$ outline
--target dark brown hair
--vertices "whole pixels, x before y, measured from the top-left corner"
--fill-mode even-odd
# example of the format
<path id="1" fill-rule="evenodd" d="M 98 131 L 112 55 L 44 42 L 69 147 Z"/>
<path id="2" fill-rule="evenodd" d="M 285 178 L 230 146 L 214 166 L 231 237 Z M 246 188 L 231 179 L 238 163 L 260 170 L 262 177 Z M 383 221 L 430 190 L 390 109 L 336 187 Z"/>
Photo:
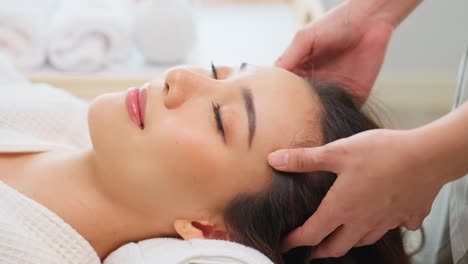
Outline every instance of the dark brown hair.
<path id="1" fill-rule="evenodd" d="M 373 245 L 352 249 L 343 257 L 309 261 L 308 257 L 313 247 L 299 247 L 282 255 L 279 249 L 281 241 L 287 233 L 300 226 L 316 211 L 320 203 L 336 179 L 336 175 L 329 172 L 287 173 L 273 170 L 273 179 L 270 187 L 263 192 L 247 195 L 239 195 L 227 208 L 224 215 L 226 225 L 231 239 L 258 250 L 270 258 L 274 263 L 297 264 L 308 263 L 319 264 L 323 263 L 332 264 L 363 264 L 367 263 L 392 264 L 409 264 L 409 258 L 404 251 L 400 229 L 391 230 Z M 321 101 L 321 129 L 324 144 L 359 133 L 366 130 L 374 129 L 379 127 L 374 121 L 364 114 L 343 89 L 332 85 L 316 85 L 311 85 Z"/>

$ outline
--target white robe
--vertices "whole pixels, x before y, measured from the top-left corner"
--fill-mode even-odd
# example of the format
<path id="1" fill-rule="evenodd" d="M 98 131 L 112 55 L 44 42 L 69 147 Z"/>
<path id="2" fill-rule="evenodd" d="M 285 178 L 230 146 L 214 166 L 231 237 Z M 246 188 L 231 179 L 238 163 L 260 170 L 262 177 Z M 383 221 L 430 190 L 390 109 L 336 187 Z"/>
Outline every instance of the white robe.
<path id="1" fill-rule="evenodd" d="M 87 129 L 87 103 L 67 93 L 44 84 L 31 84 L 0 59 L 0 153 L 41 152 L 57 148 L 75 148 L 89 146 L 90 142 Z M 5 264 L 101 264 L 99 256 L 85 238 L 53 212 L 0 181 L 0 263 Z"/>

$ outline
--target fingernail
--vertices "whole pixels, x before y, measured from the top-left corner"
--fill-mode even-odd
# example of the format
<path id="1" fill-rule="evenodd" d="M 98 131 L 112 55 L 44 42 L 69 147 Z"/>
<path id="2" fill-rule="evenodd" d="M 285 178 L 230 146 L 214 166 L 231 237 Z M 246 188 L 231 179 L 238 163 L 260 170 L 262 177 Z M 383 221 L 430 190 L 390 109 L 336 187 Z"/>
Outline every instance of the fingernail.
<path id="1" fill-rule="evenodd" d="M 271 153 L 268 158 L 268 160 L 271 166 L 278 168 L 283 168 L 287 166 L 288 164 L 289 157 L 289 153 L 286 151 L 278 151 Z"/>

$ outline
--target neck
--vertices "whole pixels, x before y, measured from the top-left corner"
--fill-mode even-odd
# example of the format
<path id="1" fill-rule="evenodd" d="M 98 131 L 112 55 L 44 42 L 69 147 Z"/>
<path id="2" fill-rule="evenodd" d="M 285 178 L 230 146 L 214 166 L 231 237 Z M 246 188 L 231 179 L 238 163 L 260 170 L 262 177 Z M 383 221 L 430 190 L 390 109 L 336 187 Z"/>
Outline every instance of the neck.
<path id="1" fill-rule="evenodd" d="M 152 237 L 157 237 L 173 232 L 167 228 L 168 224 L 157 217 L 150 219 L 146 216 L 139 215 L 130 208 L 124 208 L 119 201 L 108 198 L 98 182 L 101 172 L 96 167 L 93 150 L 88 151 L 54 151 L 40 155 L 27 166 L 28 175 L 35 175 L 26 178 L 25 184 L 21 184 L 18 189 L 55 213 L 80 233 L 91 245 L 102 260 L 111 252 L 126 243 L 146 239 Z"/>

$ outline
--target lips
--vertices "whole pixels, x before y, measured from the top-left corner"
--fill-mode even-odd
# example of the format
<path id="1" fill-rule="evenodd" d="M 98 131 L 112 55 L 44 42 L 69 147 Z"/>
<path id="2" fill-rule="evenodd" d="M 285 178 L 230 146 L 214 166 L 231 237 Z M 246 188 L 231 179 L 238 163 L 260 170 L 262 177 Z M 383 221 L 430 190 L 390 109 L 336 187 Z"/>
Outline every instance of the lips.
<path id="1" fill-rule="evenodd" d="M 132 120 L 140 129 L 144 129 L 144 122 L 146 103 L 146 89 L 132 88 L 130 88 L 127 93 L 126 100 L 126 104 L 129 115 Z"/>

